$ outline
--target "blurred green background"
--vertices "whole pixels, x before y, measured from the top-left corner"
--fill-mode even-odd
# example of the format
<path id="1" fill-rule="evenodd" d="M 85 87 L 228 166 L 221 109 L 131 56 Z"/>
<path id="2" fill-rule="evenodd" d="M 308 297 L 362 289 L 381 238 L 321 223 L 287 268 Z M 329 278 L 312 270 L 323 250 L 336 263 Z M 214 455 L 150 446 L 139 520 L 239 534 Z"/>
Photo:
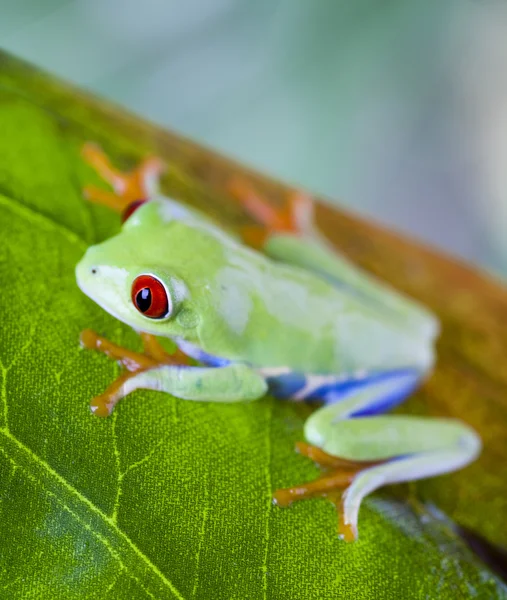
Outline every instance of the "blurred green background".
<path id="1" fill-rule="evenodd" d="M 0 0 L 0 46 L 58 75 L 116 101 L 149 118 L 296 185 L 302 186 L 500 273 L 507 275 L 507 0 L 192 0 L 185 2 L 162 0 L 37 0 L 24 1 Z"/>

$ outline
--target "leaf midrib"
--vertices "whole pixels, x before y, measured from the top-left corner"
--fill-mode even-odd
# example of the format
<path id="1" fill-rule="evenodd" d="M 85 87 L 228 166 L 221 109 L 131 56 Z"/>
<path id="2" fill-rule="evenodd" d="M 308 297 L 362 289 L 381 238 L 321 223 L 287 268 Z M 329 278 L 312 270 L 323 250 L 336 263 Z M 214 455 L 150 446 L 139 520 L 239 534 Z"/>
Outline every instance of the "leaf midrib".
<path id="1" fill-rule="evenodd" d="M 0 451 L 29 477 L 33 478 L 41 483 L 49 494 L 54 496 L 83 526 L 91 531 L 106 547 L 125 569 L 129 572 L 129 557 L 125 563 L 121 556 L 107 538 L 98 529 L 93 527 L 93 521 L 98 518 L 105 526 L 108 533 L 117 538 L 120 545 L 119 551 L 125 551 L 121 546 L 127 545 L 133 552 L 134 557 L 148 567 L 152 573 L 156 575 L 166 590 L 170 590 L 174 597 L 180 600 L 184 600 L 184 598 L 174 585 L 160 570 L 117 525 L 109 516 L 104 513 L 90 500 L 80 492 L 46 462 L 12 434 L 6 427 L 0 430 L 0 438 L 3 443 L 0 447 Z M 144 588 L 134 572 L 128 573 Z M 151 596 L 149 590 L 144 590 Z"/>
<path id="2" fill-rule="evenodd" d="M 6 207 L 13 212 L 27 220 L 40 226 L 50 227 L 56 230 L 71 242 L 76 244 L 83 248 L 87 248 L 89 245 L 80 235 L 65 225 L 53 220 L 47 215 L 26 204 L 19 202 L 12 198 L 3 194 L 0 191 L 0 204 Z"/>

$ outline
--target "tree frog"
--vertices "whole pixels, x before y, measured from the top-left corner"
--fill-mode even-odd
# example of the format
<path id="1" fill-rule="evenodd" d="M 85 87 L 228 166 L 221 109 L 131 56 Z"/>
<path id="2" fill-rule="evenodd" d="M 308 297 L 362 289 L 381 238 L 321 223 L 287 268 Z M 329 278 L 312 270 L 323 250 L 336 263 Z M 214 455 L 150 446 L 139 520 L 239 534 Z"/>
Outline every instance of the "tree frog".
<path id="1" fill-rule="evenodd" d="M 163 391 L 186 400 L 227 403 L 252 401 L 270 393 L 276 397 L 320 401 L 324 403 L 306 421 L 304 431 L 307 442 L 299 444 L 298 450 L 328 470 L 313 482 L 274 492 L 274 502 L 284 507 L 293 501 L 321 495 L 333 499 L 339 510 L 339 533 L 344 540 L 354 540 L 358 533 L 358 511 L 364 497 L 382 486 L 441 474 L 464 467 L 478 456 L 482 441 L 470 427 L 454 419 L 381 414 L 404 400 L 426 378 L 434 362 L 433 345 L 439 329 L 437 320 L 427 309 L 353 266 L 324 240 L 313 225 L 311 198 L 298 192 L 290 197 L 285 208 L 277 211 L 244 181 L 233 181 L 230 192 L 262 226 L 247 232 L 251 247 L 226 232 L 205 215 L 158 193 L 158 180 L 164 164 L 152 157 L 127 174 L 116 170 L 99 147 L 88 143 L 83 150 L 85 158 L 112 186 L 115 193 L 93 188 L 84 189 L 88 199 L 103 203 L 123 213 L 123 229 L 114 237 L 89 248 L 76 268 L 77 282 L 82 291 L 108 312 L 141 334 L 146 352 L 136 353 L 119 347 L 87 329 L 81 336 L 82 345 L 102 351 L 125 366 L 126 372 L 90 404 L 95 415 L 108 416 L 119 399 L 139 388 Z M 158 342 L 156 336 L 171 338 L 179 350 L 170 356 Z"/>

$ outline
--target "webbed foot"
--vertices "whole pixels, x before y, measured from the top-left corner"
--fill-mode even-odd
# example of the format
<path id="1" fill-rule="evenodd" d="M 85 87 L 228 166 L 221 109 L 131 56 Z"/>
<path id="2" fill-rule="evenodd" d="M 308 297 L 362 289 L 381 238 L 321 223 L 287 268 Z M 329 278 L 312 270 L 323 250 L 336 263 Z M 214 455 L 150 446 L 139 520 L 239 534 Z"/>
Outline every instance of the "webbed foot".
<path id="1" fill-rule="evenodd" d="M 82 154 L 85 160 L 99 175 L 103 179 L 112 186 L 114 192 L 102 190 L 93 186 L 84 187 L 83 193 L 88 200 L 105 205 L 122 214 L 122 221 L 126 220 L 137 206 L 148 200 L 156 193 L 158 186 L 158 180 L 165 167 L 161 159 L 155 156 L 146 158 L 135 168 L 129 172 L 121 172 L 113 166 L 107 156 L 98 145 L 88 142 L 82 147 Z"/>
<path id="2" fill-rule="evenodd" d="M 481 440 L 470 427 L 456 420 L 395 415 L 391 416 L 364 417 L 336 420 L 336 415 L 347 403 L 346 399 L 339 403 L 319 409 L 306 421 L 305 432 L 307 439 L 315 439 L 326 451 L 304 444 L 298 446 L 299 451 L 333 472 L 306 484 L 275 492 L 274 500 L 283 507 L 295 500 L 324 496 L 335 504 L 340 516 L 339 535 L 348 542 L 357 538 L 359 509 L 364 498 L 381 487 L 395 483 L 406 482 L 451 472 L 464 467 L 477 458 L 481 449 Z M 358 454 L 366 460 L 344 460 L 338 456 L 353 456 Z"/>
<path id="3" fill-rule="evenodd" d="M 383 461 L 353 461 L 340 458 L 327 453 L 317 447 L 300 441 L 296 446 L 296 450 L 301 454 L 309 458 L 325 470 L 324 474 L 313 481 L 301 484 L 293 487 L 276 490 L 273 495 L 274 502 L 280 507 L 288 507 L 295 501 L 319 497 L 327 498 L 335 505 L 339 516 L 338 533 L 344 541 L 354 541 L 358 535 L 352 525 L 344 520 L 343 495 L 359 473 L 368 468 L 382 464 Z"/>
<path id="4" fill-rule="evenodd" d="M 297 191 L 290 193 L 283 208 L 277 208 L 260 195 L 256 191 L 248 182 L 239 178 L 234 178 L 229 182 L 228 189 L 232 196 L 242 205 L 252 218 L 260 225 L 245 227 L 241 233 L 246 243 L 257 248 L 262 248 L 266 240 L 271 234 L 280 233 L 299 235 L 309 234 L 313 226 L 313 201 L 311 197 L 303 192 Z"/>
<path id="5" fill-rule="evenodd" d="M 167 353 L 158 341 L 155 336 L 145 333 L 141 333 L 144 349 L 144 353 L 135 352 L 115 344 L 91 330 L 87 329 L 80 334 L 80 343 L 84 348 L 100 351 L 110 358 L 117 361 L 124 367 L 125 371 L 101 394 L 92 399 L 90 406 L 93 413 L 98 416 L 103 417 L 109 416 L 117 403 L 124 395 L 124 386 L 127 381 L 142 372 L 160 367 L 162 365 L 189 365 L 188 357 L 179 350 L 172 354 Z"/>

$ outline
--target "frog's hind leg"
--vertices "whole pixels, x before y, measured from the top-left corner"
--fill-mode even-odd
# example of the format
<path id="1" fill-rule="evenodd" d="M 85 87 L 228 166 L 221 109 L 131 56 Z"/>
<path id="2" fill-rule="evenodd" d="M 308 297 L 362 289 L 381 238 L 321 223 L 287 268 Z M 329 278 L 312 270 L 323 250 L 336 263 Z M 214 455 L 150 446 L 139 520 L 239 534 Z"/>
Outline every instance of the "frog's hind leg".
<path id="1" fill-rule="evenodd" d="M 130 172 L 121 172 L 112 165 L 108 157 L 96 144 L 87 143 L 83 146 L 82 153 L 84 158 L 104 180 L 112 186 L 114 193 L 90 186 L 84 189 L 84 196 L 91 201 L 105 205 L 120 213 L 125 213 L 133 203 L 139 204 L 148 200 L 158 191 L 158 180 L 164 169 L 163 162 L 157 157 L 148 157 Z"/>
<path id="2" fill-rule="evenodd" d="M 339 533 L 347 541 L 356 539 L 358 515 L 361 502 L 368 494 L 385 485 L 419 479 L 457 470 L 472 462 L 480 453 L 481 443 L 476 433 L 466 425 L 456 420 L 405 416 L 367 416 L 373 406 L 373 412 L 392 404 L 389 399 L 398 393 L 399 380 L 396 376 L 392 378 L 387 377 L 368 388 L 356 390 L 345 399 L 317 410 L 305 423 L 305 436 L 312 446 L 300 445 L 299 451 L 325 467 L 329 472 L 317 480 L 291 488 L 276 491 L 273 498 L 279 505 L 286 506 L 296 500 L 321 496 L 327 497 L 335 503 L 340 513 Z"/>
<path id="3" fill-rule="evenodd" d="M 245 242 L 264 252 L 275 260 L 299 267 L 323 277 L 330 283 L 341 289 L 345 289 L 359 301 L 369 303 L 385 313 L 398 319 L 404 319 L 408 327 L 417 330 L 416 335 L 421 334 L 424 338 L 433 339 L 439 331 L 438 322 L 427 309 L 414 300 L 407 297 L 372 275 L 361 270 L 333 247 L 314 225 L 314 203 L 310 196 L 301 192 L 294 192 L 289 195 L 285 208 L 278 210 L 256 193 L 253 188 L 242 180 L 234 179 L 229 188 L 231 193 L 262 226 L 244 228 L 243 235 Z"/>
<path id="4" fill-rule="evenodd" d="M 231 194 L 246 210 L 259 225 L 244 228 L 242 232 L 244 240 L 251 245 L 258 248 L 263 248 L 267 239 L 276 234 L 285 234 L 298 236 L 308 232 L 313 224 L 313 201 L 310 196 L 302 192 L 295 191 L 288 195 L 284 208 L 277 208 L 264 198 L 248 183 L 244 179 L 235 178 L 230 181 L 228 188 Z"/>
<path id="5" fill-rule="evenodd" d="M 257 222 L 257 226 L 245 227 L 242 233 L 246 242 L 262 250 L 274 259 L 303 268 L 325 277 L 331 282 L 341 287 L 345 285 L 352 289 L 366 292 L 370 295 L 377 295 L 379 300 L 385 301 L 385 295 L 393 296 L 391 303 L 396 304 L 396 298 L 390 290 L 388 295 L 380 287 L 379 282 L 360 270 L 332 247 L 330 243 L 320 234 L 314 224 L 314 203 L 311 196 L 297 190 L 290 193 L 283 208 L 278 210 L 267 200 L 258 194 L 252 186 L 242 179 L 236 178 L 229 183 L 229 190 L 232 195 Z"/>

